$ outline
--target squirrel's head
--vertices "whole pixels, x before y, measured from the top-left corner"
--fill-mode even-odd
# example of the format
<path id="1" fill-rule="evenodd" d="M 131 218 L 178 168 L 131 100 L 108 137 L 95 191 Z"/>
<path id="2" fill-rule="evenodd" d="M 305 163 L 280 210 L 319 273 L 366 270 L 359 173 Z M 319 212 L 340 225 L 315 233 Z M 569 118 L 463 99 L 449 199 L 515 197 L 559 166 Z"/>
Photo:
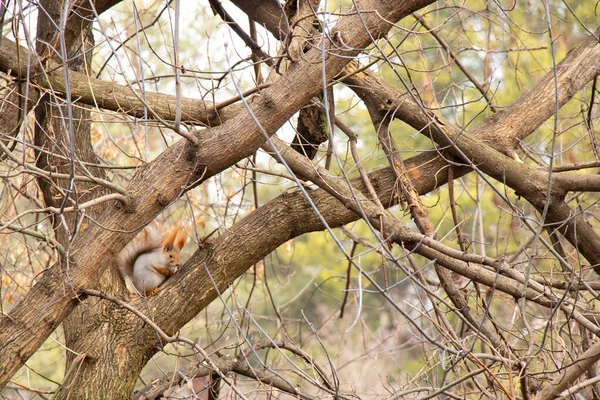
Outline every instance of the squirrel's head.
<path id="1" fill-rule="evenodd" d="M 171 267 L 179 266 L 181 262 L 182 257 L 181 250 L 185 244 L 187 236 L 184 232 L 180 232 L 179 226 L 170 230 L 165 237 L 163 243 L 163 251 L 165 258 L 168 262 Z"/>

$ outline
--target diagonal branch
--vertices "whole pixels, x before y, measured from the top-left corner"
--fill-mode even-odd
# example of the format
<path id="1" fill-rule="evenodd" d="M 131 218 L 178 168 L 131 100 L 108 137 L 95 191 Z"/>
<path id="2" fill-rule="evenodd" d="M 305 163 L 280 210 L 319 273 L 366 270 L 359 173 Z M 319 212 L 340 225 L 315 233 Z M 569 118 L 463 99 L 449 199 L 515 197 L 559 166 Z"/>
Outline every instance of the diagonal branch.
<path id="1" fill-rule="evenodd" d="M 147 103 L 157 115 L 166 120 L 175 120 L 175 113 L 177 101 L 176 96 L 159 93 L 146 92 L 145 96 L 137 89 L 94 78 L 83 73 L 69 71 L 69 87 L 71 96 L 79 102 L 104 109 L 127 114 L 139 118 L 144 118 Z M 0 48 L 0 70 L 20 79 L 27 76 L 27 70 L 32 70 L 31 77 L 31 83 L 36 87 L 52 91 L 58 95 L 66 93 L 64 66 L 52 61 L 47 61 L 48 69 L 43 72 L 39 72 L 39 61 L 34 61 L 31 66 L 26 63 L 28 49 L 18 45 L 4 37 Z M 222 120 L 231 119 L 240 109 L 239 105 L 221 108 L 213 102 L 183 97 L 181 103 L 182 121 L 203 125 L 212 126 L 220 124 Z M 34 103 L 40 95 L 37 90 L 30 90 L 28 100 Z M 37 55 L 32 53 L 34 60 Z"/>

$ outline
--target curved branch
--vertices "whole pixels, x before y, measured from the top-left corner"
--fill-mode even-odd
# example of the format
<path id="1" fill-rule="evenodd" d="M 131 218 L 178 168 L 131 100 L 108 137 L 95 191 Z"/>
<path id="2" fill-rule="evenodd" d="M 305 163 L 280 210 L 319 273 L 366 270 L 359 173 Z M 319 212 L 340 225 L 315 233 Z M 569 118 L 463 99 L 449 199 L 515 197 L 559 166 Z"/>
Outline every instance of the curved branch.
<path id="1" fill-rule="evenodd" d="M 581 377 L 584 373 L 600 359 L 600 342 L 598 342 L 588 350 L 581 355 L 578 360 L 571 365 L 565 368 L 563 372 L 552 382 L 545 385 L 544 389 L 535 396 L 534 400 L 549 400 L 554 399 L 571 386 L 571 384 Z"/>

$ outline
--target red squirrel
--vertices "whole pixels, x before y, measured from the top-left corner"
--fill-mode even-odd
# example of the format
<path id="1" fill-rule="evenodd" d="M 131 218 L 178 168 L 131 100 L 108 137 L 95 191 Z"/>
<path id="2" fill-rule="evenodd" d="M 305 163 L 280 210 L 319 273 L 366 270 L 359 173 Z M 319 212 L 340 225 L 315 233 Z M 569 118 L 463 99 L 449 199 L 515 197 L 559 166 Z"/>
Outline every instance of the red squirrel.
<path id="1" fill-rule="evenodd" d="M 175 273 L 180 265 L 182 256 L 181 251 L 187 239 L 187 235 L 177 227 L 170 229 L 163 237 L 155 225 L 149 225 L 119 253 L 117 259 L 119 267 L 124 276 L 129 278 L 137 291 L 141 295 L 150 295 L 159 291 L 159 287 L 167 278 Z"/>

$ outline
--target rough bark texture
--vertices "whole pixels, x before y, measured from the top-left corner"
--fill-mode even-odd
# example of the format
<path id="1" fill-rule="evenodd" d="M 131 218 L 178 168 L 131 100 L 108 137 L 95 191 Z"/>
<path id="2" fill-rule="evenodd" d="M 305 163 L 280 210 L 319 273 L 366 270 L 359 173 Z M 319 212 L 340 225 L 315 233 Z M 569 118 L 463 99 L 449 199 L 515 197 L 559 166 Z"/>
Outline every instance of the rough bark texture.
<path id="1" fill-rule="evenodd" d="M 274 0 L 234 0 L 233 3 L 259 25 L 263 26 L 273 34 L 277 39 L 284 39 L 289 32 L 289 27 L 282 11 L 282 8 L 278 1 Z"/>
<path id="2" fill-rule="evenodd" d="M 36 143 L 39 149 L 36 159 L 37 166 L 43 170 L 62 173 L 68 175 L 72 172 L 78 175 L 90 174 L 96 178 L 106 179 L 105 169 L 92 166 L 101 162 L 93 151 L 89 107 L 78 104 L 68 104 L 46 94 L 36 106 Z M 97 299 L 90 299 L 70 313 L 63 323 L 66 346 L 73 351 L 66 352 L 66 370 L 73 372 L 65 377 L 63 385 L 56 398 L 66 398 L 75 394 L 83 398 L 93 398 L 97 387 L 102 387 L 124 372 L 106 367 L 120 364 L 106 361 L 116 358 L 118 352 L 111 351 L 99 352 L 99 348 L 119 348 L 119 335 L 107 334 L 96 337 L 96 343 L 89 343 L 90 332 L 98 329 L 98 325 L 102 323 L 101 316 L 107 314 L 115 306 Z M 69 83 L 72 71 L 84 76 L 89 76 L 93 43 L 90 21 L 93 14 L 87 13 L 77 5 L 72 5 L 75 12 L 66 25 L 64 42 L 66 46 L 65 52 L 69 60 Z M 46 206 L 60 208 L 63 204 L 82 203 L 109 193 L 109 189 L 92 183 L 78 182 L 72 184 L 67 180 L 49 180 L 40 177 L 39 182 Z M 60 55 L 52 52 L 62 48 L 55 26 L 61 26 L 61 12 L 64 8 L 64 0 L 47 0 L 41 2 L 41 6 L 50 13 L 39 13 L 37 35 L 38 45 L 37 52 L 39 57 L 60 60 Z M 80 213 L 70 213 L 54 220 L 56 240 L 66 249 L 70 248 L 72 238 L 86 229 L 87 224 L 79 225 Z M 121 280 L 116 270 L 110 268 L 96 284 L 99 289 L 106 293 L 123 294 L 123 286 L 114 283 Z M 91 359 L 95 361 L 93 376 L 82 376 L 83 380 L 78 382 L 81 386 L 74 390 L 76 373 L 90 370 Z M 107 203 L 89 210 L 89 215 L 93 218 L 100 216 Z M 68 275 L 72 269 L 71 260 L 62 260 L 60 265 Z M 74 159 L 73 154 L 79 161 L 92 164 L 84 168 Z M 49 48 L 48 44 L 54 44 L 54 49 Z M 61 68 L 63 80 L 65 70 Z M 119 332 L 118 328 L 110 332 Z M 88 20 L 81 19 L 87 15 Z"/>

